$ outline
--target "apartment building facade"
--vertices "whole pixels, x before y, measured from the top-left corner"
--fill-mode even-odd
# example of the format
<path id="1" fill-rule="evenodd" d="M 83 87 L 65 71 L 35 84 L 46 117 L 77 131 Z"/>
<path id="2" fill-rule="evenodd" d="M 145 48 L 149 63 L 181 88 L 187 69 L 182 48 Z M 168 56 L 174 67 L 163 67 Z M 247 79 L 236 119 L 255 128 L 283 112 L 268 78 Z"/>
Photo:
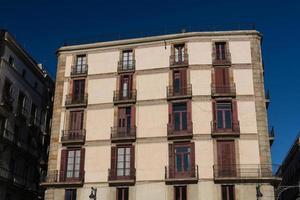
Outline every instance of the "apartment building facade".
<path id="1" fill-rule="evenodd" d="M 50 138 L 50 126 L 52 114 L 52 97 L 54 93 L 54 83 L 45 70 L 33 60 L 27 52 L 19 45 L 11 34 L 5 30 L 0 30 L 0 128 L 0 199 L 7 200 L 29 200 L 43 198 L 44 191 L 39 185 L 41 176 L 46 175 Z"/>
<path id="2" fill-rule="evenodd" d="M 274 198 L 273 184 L 277 179 L 272 172 L 263 71 L 261 52 L 261 34 L 256 31 L 222 31 L 218 32 L 198 32 L 184 33 L 61 47 L 58 51 L 58 68 L 48 171 L 48 175 L 42 185 L 46 187 L 46 200 L 98 199 L 117 200 L 138 200 L 142 199 L 169 200 L 206 199 L 223 200 L 239 200 L 256 199 L 256 193 L 263 194 L 262 199 Z"/>

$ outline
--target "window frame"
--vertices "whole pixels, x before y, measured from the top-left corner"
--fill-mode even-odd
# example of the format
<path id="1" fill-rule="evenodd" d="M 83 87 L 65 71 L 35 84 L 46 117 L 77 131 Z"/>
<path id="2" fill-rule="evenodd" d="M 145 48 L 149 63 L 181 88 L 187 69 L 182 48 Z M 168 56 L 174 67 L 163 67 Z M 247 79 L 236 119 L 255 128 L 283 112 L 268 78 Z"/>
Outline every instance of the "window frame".
<path id="1" fill-rule="evenodd" d="M 116 188 L 116 200 L 129 200 L 129 188 L 127 187 L 119 187 L 121 188 Z M 121 198 L 119 198 L 119 192 L 121 192 Z"/>
<path id="2" fill-rule="evenodd" d="M 178 186 L 174 186 L 174 200 L 187 200 L 188 198 L 187 186 L 185 185 L 180 185 Z M 177 188 L 179 191 L 180 195 L 178 198 L 177 193 Z M 183 193 L 185 193 L 185 197 L 183 197 Z M 185 191 L 185 192 L 183 191 L 184 189 Z"/>
<path id="3" fill-rule="evenodd" d="M 77 189 L 65 189 L 65 198 L 63 199 L 68 200 L 76 200 L 77 198 Z M 71 197 L 69 199 L 67 196 L 67 192 L 70 192 L 71 193 Z"/>
<path id="4" fill-rule="evenodd" d="M 221 185 L 221 194 L 222 200 L 235 200 L 235 185 Z M 232 197 L 231 195 L 232 193 Z M 225 198 L 224 196 L 225 194 Z"/>

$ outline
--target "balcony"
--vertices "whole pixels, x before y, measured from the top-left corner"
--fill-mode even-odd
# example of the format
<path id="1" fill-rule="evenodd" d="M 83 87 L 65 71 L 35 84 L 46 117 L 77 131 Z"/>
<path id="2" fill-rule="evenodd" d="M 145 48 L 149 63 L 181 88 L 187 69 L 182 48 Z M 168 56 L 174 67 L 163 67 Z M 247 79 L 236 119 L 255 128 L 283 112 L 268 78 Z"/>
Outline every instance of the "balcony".
<path id="1" fill-rule="evenodd" d="M 211 122 L 211 127 L 212 137 L 239 137 L 240 135 L 240 127 L 239 122 L 233 122 L 231 128 L 221 128 L 217 127 L 217 122 L 215 121 L 213 122 Z"/>
<path id="2" fill-rule="evenodd" d="M 127 73 L 134 72 L 135 70 L 135 60 L 127 60 L 123 61 L 124 60 L 118 62 L 118 73 Z"/>
<path id="3" fill-rule="evenodd" d="M 73 77 L 86 76 L 87 74 L 88 69 L 88 65 L 87 64 L 85 65 L 75 65 L 71 67 L 71 77 Z"/>
<path id="4" fill-rule="evenodd" d="M 236 87 L 234 83 L 227 85 L 221 85 L 211 84 L 211 93 L 213 97 L 224 96 L 232 96 L 230 97 L 236 96 Z"/>
<path id="5" fill-rule="evenodd" d="M 135 103 L 136 101 L 137 92 L 134 88 L 134 90 L 130 90 L 125 92 L 126 91 L 118 91 L 120 90 L 114 91 L 113 101 L 115 103 L 113 104 L 129 103 Z"/>
<path id="6" fill-rule="evenodd" d="M 88 96 L 88 94 L 83 94 L 85 95 L 80 95 L 76 96 L 72 95 L 68 95 L 66 96 L 65 105 L 67 107 L 83 107 L 87 106 Z"/>
<path id="7" fill-rule="evenodd" d="M 170 100 L 180 99 L 191 98 L 192 96 L 192 86 L 193 85 L 189 84 L 185 87 L 175 88 L 172 86 L 168 86 L 167 89 L 167 99 Z"/>
<path id="8" fill-rule="evenodd" d="M 193 123 L 191 122 L 189 122 L 185 125 L 176 125 L 174 121 L 173 123 L 168 123 L 167 128 L 168 138 L 169 140 L 178 139 L 191 139 L 193 136 Z M 174 120 L 174 115 L 172 117 Z"/>
<path id="9" fill-rule="evenodd" d="M 183 56 L 173 55 L 170 56 L 170 68 L 183 67 L 187 67 L 189 65 L 188 60 L 188 55 L 186 52 Z"/>
<path id="10" fill-rule="evenodd" d="M 237 165 L 231 165 L 225 166 L 217 165 L 213 165 L 214 177 L 215 182 L 234 183 L 243 183 L 247 182 L 252 183 L 263 183 L 276 182 L 281 180 L 280 178 L 275 176 L 275 172 L 277 171 L 278 166 L 274 165 L 269 165 L 249 164 L 241 164 Z"/>
<path id="11" fill-rule="evenodd" d="M 2 99 L 0 103 L 0 106 L 8 110 L 9 111 L 11 111 L 13 108 L 13 103 L 14 99 L 9 95 L 3 94 Z"/>
<path id="12" fill-rule="evenodd" d="M 108 172 L 108 182 L 110 186 L 131 186 L 135 184 L 136 176 L 136 170 L 134 169 L 129 169 L 129 173 L 128 176 L 118 176 L 117 173 L 117 169 L 109 169 Z"/>
<path id="13" fill-rule="evenodd" d="M 198 181 L 199 174 L 198 171 L 198 165 L 194 166 L 191 166 L 193 167 L 189 170 L 184 172 L 177 172 L 175 168 L 165 166 L 165 181 L 167 185 L 176 184 L 196 184 Z"/>
<path id="14" fill-rule="evenodd" d="M 114 142 L 122 142 L 135 141 L 136 137 L 136 126 L 132 127 L 111 127 L 111 141 Z"/>
<path id="15" fill-rule="evenodd" d="M 231 54 L 228 52 L 225 53 L 225 56 L 221 58 L 222 57 L 217 57 L 216 53 L 214 52 L 213 51 L 212 58 L 213 58 L 212 62 L 213 66 L 226 66 L 231 65 Z"/>
<path id="16" fill-rule="evenodd" d="M 85 143 L 86 131 L 85 129 L 80 129 L 82 130 L 66 130 L 62 131 L 62 135 L 61 140 L 62 144 L 66 145 L 69 144 L 83 144 Z"/>
<path id="17" fill-rule="evenodd" d="M 67 186 L 74 186 L 74 187 L 78 186 L 78 187 L 83 185 L 84 181 L 84 172 L 78 171 L 80 170 L 70 171 L 62 171 L 58 172 L 58 170 L 49 170 L 46 177 L 44 177 L 44 180 L 42 180 L 41 186 L 62 186 L 60 187 Z M 72 175 L 70 177 L 66 176 L 68 175 Z"/>
<path id="18" fill-rule="evenodd" d="M 26 122 L 26 121 L 28 114 L 27 110 L 24 108 L 18 108 L 15 114 L 15 117 L 19 119 L 20 121 L 25 122 Z"/>

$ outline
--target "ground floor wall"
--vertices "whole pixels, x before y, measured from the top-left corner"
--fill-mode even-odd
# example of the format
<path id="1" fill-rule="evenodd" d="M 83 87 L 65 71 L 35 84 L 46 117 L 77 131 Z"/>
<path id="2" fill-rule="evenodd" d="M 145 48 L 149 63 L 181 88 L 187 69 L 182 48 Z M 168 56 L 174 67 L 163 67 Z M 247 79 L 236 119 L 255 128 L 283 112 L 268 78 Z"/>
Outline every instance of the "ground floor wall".
<path id="1" fill-rule="evenodd" d="M 149 182 L 138 182 L 133 186 L 129 186 L 129 200 L 174 200 L 174 185 L 166 185 L 165 182 L 158 181 L 158 182 L 153 181 Z M 222 200 L 221 193 L 221 184 L 216 184 L 212 181 L 208 180 L 209 181 L 201 181 L 197 184 L 193 184 L 187 185 L 187 194 L 188 200 Z M 107 183 L 100 184 L 94 183 L 96 184 L 84 184 L 84 186 L 80 188 L 77 188 L 77 200 L 88 200 L 91 192 L 91 187 L 97 188 L 97 200 L 116 200 L 116 187 L 109 187 Z M 256 193 L 256 188 L 258 184 L 251 183 L 247 184 L 243 183 L 244 184 L 235 184 L 235 193 L 236 197 L 235 200 L 257 200 Z M 49 188 L 46 192 L 45 200 L 65 200 L 65 189 L 69 188 Z M 274 200 L 274 189 L 272 185 L 268 184 L 261 184 L 260 190 L 263 196 L 260 200 Z"/>

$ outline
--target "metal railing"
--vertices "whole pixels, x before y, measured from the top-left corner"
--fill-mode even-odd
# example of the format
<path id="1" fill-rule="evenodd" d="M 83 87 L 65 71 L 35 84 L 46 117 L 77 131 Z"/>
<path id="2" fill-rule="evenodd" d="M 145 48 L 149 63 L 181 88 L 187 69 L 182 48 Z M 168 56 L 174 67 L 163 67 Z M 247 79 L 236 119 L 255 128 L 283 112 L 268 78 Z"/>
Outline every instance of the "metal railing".
<path id="1" fill-rule="evenodd" d="M 88 67 L 88 65 L 86 64 L 84 65 L 75 65 L 71 67 L 71 76 L 83 75 L 87 75 Z"/>
<path id="2" fill-rule="evenodd" d="M 136 89 L 131 89 L 133 90 L 123 91 L 119 91 L 121 90 L 114 91 L 113 100 L 114 102 L 118 102 L 125 101 L 125 102 L 130 101 L 136 101 L 136 96 L 137 92 Z"/>
<path id="3" fill-rule="evenodd" d="M 198 169 L 198 165 L 190 166 L 190 168 L 184 171 L 178 171 L 175 167 L 165 166 L 165 179 L 184 179 L 184 178 L 188 179 L 193 178 L 198 179 L 199 175 Z"/>
<path id="4" fill-rule="evenodd" d="M 74 105 L 72 106 L 81 105 L 87 105 L 88 98 L 88 94 L 86 93 L 83 95 L 70 95 L 72 94 L 66 95 L 66 99 L 65 104 L 66 106 L 70 106 Z"/>
<path id="5" fill-rule="evenodd" d="M 235 178 L 239 179 L 256 178 L 267 178 L 274 177 L 275 175 L 276 169 L 280 166 L 276 165 L 269 165 L 249 164 L 238 164 L 234 165 L 214 165 L 213 168 L 214 174 L 214 178 Z"/>
<path id="6" fill-rule="evenodd" d="M 230 83 L 232 84 L 225 85 L 221 85 L 211 84 L 211 91 L 212 95 L 218 95 L 216 94 L 223 95 L 235 95 L 236 93 L 236 88 L 235 83 Z"/>
<path id="7" fill-rule="evenodd" d="M 136 170 L 135 168 L 131 169 L 131 168 L 126 169 L 122 169 L 126 171 L 125 172 L 128 170 L 129 171 L 128 175 L 118 175 L 117 173 L 118 169 L 114 168 L 116 169 L 108 169 L 108 181 L 116 181 L 120 180 L 121 181 L 126 180 L 130 181 L 131 179 L 131 181 L 135 180 L 136 176 Z"/>
<path id="8" fill-rule="evenodd" d="M 86 134 L 86 130 L 84 129 L 81 129 L 77 130 L 63 130 L 62 133 L 61 141 L 64 142 L 84 142 L 85 140 Z"/>
<path id="9" fill-rule="evenodd" d="M 226 51 L 224 55 L 222 56 L 224 57 L 217 56 L 215 51 L 214 53 L 213 51 L 212 55 L 213 61 L 212 59 L 212 64 L 215 65 L 230 65 L 231 63 L 231 56 L 230 52 Z"/>
<path id="10" fill-rule="evenodd" d="M 180 66 L 184 66 L 188 65 L 188 54 L 186 53 L 183 55 L 171 55 L 170 58 L 170 66 L 173 67 Z"/>
<path id="11" fill-rule="evenodd" d="M 136 136 L 136 126 L 132 127 L 121 127 L 115 126 L 117 127 L 111 127 L 111 139 L 118 139 L 135 138 Z"/>
<path id="12" fill-rule="evenodd" d="M 167 98 L 178 97 L 187 96 L 191 97 L 192 95 L 192 86 L 191 84 L 187 84 L 187 86 L 183 87 L 176 88 L 176 87 L 171 86 L 167 86 Z"/>
<path id="13" fill-rule="evenodd" d="M 135 60 L 122 60 L 118 62 L 118 72 L 123 72 L 134 71 L 135 69 Z"/>
<path id="14" fill-rule="evenodd" d="M 84 170 L 83 172 L 79 170 L 73 170 L 59 171 L 58 173 L 58 170 L 50 170 L 47 172 L 47 176 L 44 177 L 43 182 L 46 183 L 66 183 L 79 182 L 83 182 L 84 180 Z"/>
<path id="15" fill-rule="evenodd" d="M 181 125 L 175 123 L 174 118 L 174 114 L 169 115 L 172 117 L 171 121 L 172 122 L 167 124 L 167 130 L 168 136 L 177 136 L 192 135 L 193 131 L 193 123 L 191 122 L 187 122 L 187 123 L 184 127 L 181 123 Z M 187 115 L 189 114 L 188 112 Z"/>
<path id="16" fill-rule="evenodd" d="M 223 127 L 221 128 L 217 126 L 217 122 L 216 121 L 212 121 L 211 124 L 211 129 L 212 133 L 240 133 L 240 127 L 239 122 L 232 122 L 231 127 L 223 128 Z"/>

